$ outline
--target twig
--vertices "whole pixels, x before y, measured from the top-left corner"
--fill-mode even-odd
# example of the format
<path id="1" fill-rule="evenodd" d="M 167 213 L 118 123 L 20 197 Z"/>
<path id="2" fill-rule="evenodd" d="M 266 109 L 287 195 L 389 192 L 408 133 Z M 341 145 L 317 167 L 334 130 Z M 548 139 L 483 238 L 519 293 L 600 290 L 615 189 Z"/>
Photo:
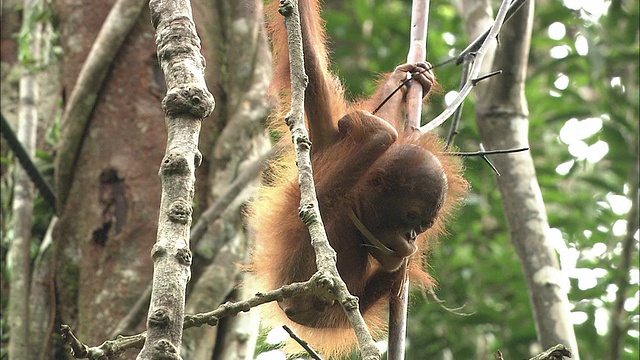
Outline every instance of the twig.
<path id="1" fill-rule="evenodd" d="M 475 86 L 480 82 L 494 76 L 502 74 L 502 70 L 497 70 L 490 73 L 484 75 L 480 75 L 478 78 L 474 79 L 471 80 L 471 81 L 474 87 Z"/>
<path id="2" fill-rule="evenodd" d="M 482 44 L 475 53 L 474 60 L 469 75 L 468 80 L 452 103 L 439 115 L 434 119 L 420 128 L 420 132 L 428 132 L 433 130 L 443 124 L 455 111 L 462 103 L 468 95 L 474 85 L 471 79 L 478 79 L 482 61 L 488 48 L 495 42 L 504 22 L 509 6 L 509 0 L 503 0 L 498 11 L 495 21 L 487 36 L 482 42 Z"/>
<path id="3" fill-rule="evenodd" d="M 453 144 L 454 137 L 458 134 L 457 128 L 458 130 L 459 123 L 463 108 L 463 103 L 456 109 L 456 110 L 453 116 L 453 120 L 446 140 L 445 150 L 449 150 L 449 149 Z M 470 55 L 464 58 L 461 77 L 460 81 L 459 90 L 461 90 L 467 82 L 470 68 L 470 66 L 473 61 Z"/>
<path id="4" fill-rule="evenodd" d="M 316 360 L 323 360 L 320 356 L 314 349 L 310 347 L 308 343 L 301 338 L 291 330 L 288 326 L 284 325 L 283 328 L 289 335 L 292 338 L 302 347 L 305 349 L 305 350 L 311 357 L 312 358 Z"/>
<path id="5" fill-rule="evenodd" d="M 254 297 L 240 302 L 223 304 L 214 310 L 209 312 L 191 315 L 185 315 L 182 328 L 186 329 L 207 324 L 213 326 L 217 325 L 221 318 L 229 316 L 234 316 L 241 312 L 247 312 L 252 308 L 266 303 L 300 295 L 310 293 L 317 285 L 318 277 L 316 276 L 305 282 L 290 284 L 269 292 L 263 293 L 256 293 Z M 145 332 L 130 336 L 119 336 L 114 340 L 109 340 L 98 346 L 90 347 L 84 344 L 73 335 L 69 326 L 63 324 L 61 327 L 61 333 L 65 342 L 71 347 L 75 358 L 82 359 L 102 360 L 110 358 L 120 354 L 128 349 L 137 348 L 142 348 L 146 340 L 147 333 Z"/>
<path id="6" fill-rule="evenodd" d="M 528 360 L 562 360 L 566 357 L 571 358 L 572 355 L 571 351 L 561 344 L 558 344 L 535 356 Z"/>
<path id="7" fill-rule="evenodd" d="M 445 300 L 440 299 L 435 292 L 434 287 L 429 287 L 428 292 L 432 299 L 444 310 L 449 313 L 461 316 L 470 316 L 476 313 L 466 313 L 460 311 L 467 305 L 463 305 L 455 308 L 450 308 L 444 305 L 445 304 Z"/>
<path id="8" fill-rule="evenodd" d="M 500 154 L 515 153 L 529 150 L 528 146 L 521 148 L 510 149 L 500 150 L 492 150 L 484 151 L 484 150 L 473 152 L 449 152 L 443 153 L 446 155 L 466 157 L 482 156 Z"/>
<path id="9" fill-rule="evenodd" d="M 410 74 L 408 74 L 408 77 L 380 102 L 380 103 L 371 113 L 375 115 L 393 96 L 404 87 L 408 85 L 413 80 L 413 76 Z M 428 71 L 432 70 L 437 67 L 432 65 L 426 69 L 420 71 L 415 75 L 421 75 Z M 445 63 L 438 64 L 438 66 L 445 64 L 447 62 L 443 62 Z M 453 60 L 454 58 L 449 59 Z"/>
<path id="10" fill-rule="evenodd" d="M 529 150 L 529 148 L 527 147 L 513 149 L 499 150 L 485 151 L 483 146 L 484 145 L 480 144 L 480 151 L 474 152 L 447 152 L 443 154 L 446 155 L 453 156 L 470 157 L 479 156 L 488 164 L 497 176 L 502 176 L 498 170 L 492 162 L 488 159 L 487 155 L 515 153 Z"/>
<path id="11" fill-rule="evenodd" d="M 428 70 L 424 70 L 419 73 L 422 73 L 440 67 L 455 61 L 456 65 L 460 65 L 466 59 L 475 57 L 477 51 L 487 37 L 491 28 L 477 38 L 464 50 L 455 57 L 453 57 L 431 66 Z M 404 81 L 380 103 L 372 113 L 374 114 L 398 91 L 412 81 L 411 77 Z M 527 0 L 515 0 L 509 7 L 506 17 L 504 22 L 508 21 L 513 15 Z M 497 73 L 495 72 L 475 79 L 473 85 L 487 77 L 497 75 Z M 462 83 L 459 89 L 462 89 L 464 83 Z M 468 75 L 468 70 L 464 72 Z"/>
<path id="12" fill-rule="evenodd" d="M 456 57 L 456 65 L 463 63 L 464 59 L 469 55 L 475 54 L 480 48 L 489 34 L 492 29 L 488 29 L 487 31 L 477 38 L 470 44 Z M 527 0 L 514 0 L 509 6 L 504 22 L 508 21 L 513 15 L 516 11 L 520 9 Z"/>
<path id="13" fill-rule="evenodd" d="M 74 358 L 78 358 L 80 359 L 85 358 L 89 358 L 89 347 L 76 338 L 74 334 L 72 333 L 71 329 L 68 325 L 62 324 L 61 327 L 61 334 L 62 338 L 65 342 L 65 343 L 71 347 L 71 353 Z"/>
<path id="14" fill-rule="evenodd" d="M 496 175 L 497 176 L 501 176 L 500 172 L 497 169 L 493 163 L 489 160 L 485 154 L 483 154 L 479 156 L 489 165 L 492 170 Z M 480 149 L 484 152 L 484 147 L 481 143 L 480 145 Z"/>

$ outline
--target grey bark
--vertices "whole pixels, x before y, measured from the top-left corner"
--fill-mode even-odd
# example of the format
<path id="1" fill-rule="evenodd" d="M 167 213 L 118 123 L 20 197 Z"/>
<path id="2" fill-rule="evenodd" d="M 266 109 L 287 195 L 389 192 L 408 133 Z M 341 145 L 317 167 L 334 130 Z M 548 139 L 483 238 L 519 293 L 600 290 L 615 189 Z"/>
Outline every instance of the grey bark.
<path id="1" fill-rule="evenodd" d="M 151 301 L 147 322 L 147 340 L 137 359 L 180 359 L 179 354 L 182 338 L 186 285 L 189 279 L 192 256 L 189 246 L 189 236 L 193 210 L 191 206 L 195 190 L 195 171 L 202 161 L 202 156 L 197 148 L 201 122 L 214 108 L 214 99 L 207 89 L 204 79 L 204 59 L 200 52 L 200 41 L 197 35 L 189 1 L 166 1 L 152 0 L 150 4 L 152 24 L 156 30 L 156 42 L 158 57 L 167 85 L 167 94 L 163 100 L 168 137 L 166 153 L 160 168 L 162 190 L 157 239 L 152 251 L 154 269 Z"/>
<path id="2" fill-rule="evenodd" d="M 560 343 L 570 348 L 575 359 L 579 359 L 577 344 L 570 318 L 570 312 L 567 294 L 567 280 L 560 271 L 557 257 L 548 237 L 549 226 L 539 184 L 537 180 L 531 152 L 498 156 L 493 159 L 502 176 L 496 177 L 512 241 L 521 262 L 527 285 L 539 341 L 544 349 Z M 503 70 L 502 76 L 493 78 L 480 100 L 477 109 L 477 122 L 482 140 L 487 149 L 506 149 L 528 146 L 528 112 L 524 91 L 533 16 L 533 1 L 529 1 L 506 25 L 501 35 L 501 45 L 495 57 L 494 68 Z"/>
<path id="3" fill-rule="evenodd" d="M 16 166 L 14 177 L 14 195 L 12 207 L 14 236 L 10 249 L 9 259 L 11 270 L 11 282 L 10 286 L 8 320 L 11 331 L 9 342 L 9 359 L 22 359 L 30 353 L 29 318 L 29 300 L 31 272 L 30 253 L 32 218 L 33 220 L 33 202 L 35 195 L 34 186 L 26 173 L 20 166 Z M 19 116 L 17 137 L 32 160 L 35 155 L 38 114 L 37 108 L 38 98 L 38 86 L 33 69 L 26 67 L 20 79 L 19 98 Z M 32 14 L 36 9 L 36 3 L 31 0 L 24 0 L 23 26 L 32 27 L 31 35 L 27 51 L 30 55 L 29 59 L 36 65 L 40 55 L 40 43 L 41 28 L 36 24 L 29 23 Z"/>

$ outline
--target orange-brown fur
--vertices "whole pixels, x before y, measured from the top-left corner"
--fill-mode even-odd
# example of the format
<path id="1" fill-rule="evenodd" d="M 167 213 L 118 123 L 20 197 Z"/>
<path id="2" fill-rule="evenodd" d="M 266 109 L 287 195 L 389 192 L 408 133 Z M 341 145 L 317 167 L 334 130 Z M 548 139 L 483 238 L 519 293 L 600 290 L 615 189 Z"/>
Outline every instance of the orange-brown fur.
<path id="1" fill-rule="evenodd" d="M 300 2 L 305 58 L 305 70 L 310 80 L 305 96 L 305 111 L 312 141 L 312 161 L 319 204 L 330 242 L 337 253 L 338 269 L 351 293 L 360 298 L 360 308 L 371 331 L 378 336 L 384 330 L 387 305 L 392 287 L 403 278 L 397 268 L 399 259 L 376 254 L 364 239 L 347 214 L 352 210 L 385 245 L 395 249 L 417 248 L 414 254 L 409 254 L 409 278 L 413 285 L 430 286 L 435 283 L 425 270 L 424 254 L 431 241 L 444 232 L 444 223 L 463 195 L 467 186 L 461 175 L 461 166 L 458 158 L 443 155 L 444 150 L 441 142 L 436 136 L 404 130 L 402 124 L 403 93 L 396 94 L 375 117 L 370 113 L 404 77 L 405 72 L 394 72 L 371 99 L 355 105 L 346 104 L 340 82 L 329 72 L 324 30 L 317 0 L 304 0 Z M 271 170 L 268 183 L 261 188 L 250 210 L 250 226 L 256 239 L 250 267 L 265 290 L 270 290 L 295 281 L 305 281 L 316 271 L 314 254 L 308 231 L 297 215 L 300 197 L 296 170 L 291 156 L 286 155 Z M 286 323 L 314 347 L 330 357 L 351 347 L 355 337 L 339 304 L 327 304 L 312 295 L 282 301 L 280 307 L 292 312 L 288 315 L 304 325 L 289 320 L 278 306 L 273 306 L 268 317 L 273 325 Z M 275 66 L 272 88 L 281 98 L 280 114 L 285 113 L 289 105 L 289 70 L 287 40 L 282 18 L 277 12 L 278 2 L 273 0 L 267 7 L 268 27 L 274 49 Z M 417 227 L 406 210 L 411 207 L 419 209 L 418 227 L 423 233 L 416 238 L 409 236 L 408 230 Z M 424 231 L 424 223 L 431 226 Z"/>

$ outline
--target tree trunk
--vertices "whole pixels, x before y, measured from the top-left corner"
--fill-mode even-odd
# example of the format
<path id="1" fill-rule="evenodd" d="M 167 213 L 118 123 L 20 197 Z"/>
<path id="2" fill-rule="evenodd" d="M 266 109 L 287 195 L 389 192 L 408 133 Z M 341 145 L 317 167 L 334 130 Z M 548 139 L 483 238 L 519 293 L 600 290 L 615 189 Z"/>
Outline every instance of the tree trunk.
<path id="1" fill-rule="evenodd" d="M 531 152 L 497 156 L 492 159 L 501 174 L 497 179 L 505 214 L 511 233 L 511 240 L 521 261 L 527 285 L 537 331 L 542 348 L 548 348 L 560 342 L 572 350 L 575 359 L 579 359 L 576 339 L 570 319 L 568 295 L 568 280 L 561 274 L 555 252 L 548 238 L 549 227 L 540 189 L 536 176 Z M 487 149 L 508 149 L 528 146 L 528 111 L 524 94 L 524 89 L 533 15 L 533 1 L 528 1 L 505 26 L 500 37 L 501 45 L 495 57 L 494 68 L 503 70 L 503 74 L 491 80 L 488 88 L 479 101 L 477 112 L 477 122 L 484 145 Z"/>
<path id="2" fill-rule="evenodd" d="M 86 128 L 77 159 L 72 184 L 62 184 L 70 189 L 67 201 L 59 211 L 60 220 L 54 232 L 57 305 L 60 321 L 70 325 L 85 344 L 96 345 L 102 343 L 140 295 L 150 281 L 152 272 L 151 248 L 155 240 L 160 196 L 160 182 L 156 176 L 166 142 L 166 134 L 162 121 L 163 115 L 160 103 L 163 93 L 164 83 L 157 64 L 154 34 L 148 11 L 142 11 L 140 18 L 120 49 L 101 88 Z M 81 68 L 114 1 L 76 1 L 62 0 L 55 3 L 60 25 L 62 45 L 64 50 L 63 69 L 63 90 L 67 95 L 71 94 Z"/>

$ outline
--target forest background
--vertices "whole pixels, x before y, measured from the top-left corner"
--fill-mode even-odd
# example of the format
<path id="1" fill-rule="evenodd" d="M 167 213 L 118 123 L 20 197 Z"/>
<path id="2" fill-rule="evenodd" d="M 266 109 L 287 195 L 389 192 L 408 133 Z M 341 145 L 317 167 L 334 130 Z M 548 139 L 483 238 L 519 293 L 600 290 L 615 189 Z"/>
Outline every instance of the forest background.
<path id="1" fill-rule="evenodd" d="M 57 334 L 61 321 L 69 324 L 85 343 L 98 345 L 123 328 L 130 334 L 144 329 L 144 318 L 127 318 L 149 283 L 153 269 L 149 253 L 155 239 L 160 187 L 157 173 L 167 140 L 160 103 L 166 89 L 155 55 L 154 33 L 146 6 L 142 7 L 113 60 L 105 59 L 106 78 L 91 96 L 96 100 L 82 134 L 69 179 L 55 185 L 58 204 L 57 225 L 51 226 L 54 212 L 37 192 L 34 200 L 23 196 L 24 175 L 15 174 L 21 168 L 3 138 L 1 172 L 2 346 L 0 358 L 68 358 Z M 530 124 L 529 141 L 550 225 L 549 238 L 557 253 L 566 283 L 581 359 L 638 359 L 639 292 L 638 287 L 638 57 L 639 25 L 637 1 L 566 1 L 537 1 L 526 88 Z M 490 359 L 498 349 L 509 359 L 525 358 L 540 350 L 520 262 L 510 242 L 494 172 L 479 157 L 465 160 L 465 174 L 473 189 L 446 236 L 431 254 L 430 268 L 439 285 L 437 294 L 447 308 L 459 308 L 456 315 L 418 292 L 411 300 L 407 359 Z M 271 63 L 265 38 L 260 34 L 261 14 L 259 1 L 192 1 L 207 64 L 207 83 L 217 102 L 213 115 L 204 121 L 199 146 L 205 160 L 197 172 L 194 224 L 220 199 L 225 190 L 271 146 L 263 127 L 270 106 L 265 97 Z M 2 1 L 1 66 L 1 111 L 14 129 L 19 129 L 19 90 L 27 73 L 37 85 L 37 130 L 32 151 L 37 165 L 51 185 L 72 140 L 60 127 L 81 68 L 114 1 L 38 1 L 38 10 L 30 14 L 19 1 Z M 410 5 L 407 1 L 356 0 L 324 2 L 333 66 L 354 98 L 372 92 L 378 74 L 390 71 L 407 57 Z M 210 311 L 223 301 L 248 296 L 236 285 L 245 280 L 236 264 L 245 258 L 248 241 L 243 224 L 242 209 L 254 187 L 248 186 L 211 221 L 193 246 L 194 262 L 186 312 Z M 437 65 L 466 47 L 465 24 L 453 3 L 445 1 L 432 1 L 427 58 Z M 239 328 L 256 328 L 254 316 L 239 325 L 235 318 L 214 328 L 198 328 L 184 332 L 185 359 L 224 358 L 225 345 Z M 431 119 L 440 112 L 458 86 L 460 69 L 449 63 L 435 69 L 441 92 L 430 100 L 424 119 Z M 466 102 L 456 143 L 461 150 L 478 151 L 480 138 L 474 121 L 474 95 Z M 29 315 L 21 332 L 8 327 L 10 291 L 25 290 Z M 33 217 L 26 224 L 30 235 L 23 241 L 18 219 L 25 220 L 24 204 L 33 204 Z M 7 352 L 11 337 L 22 339 L 20 354 Z M 259 352 L 271 348 L 261 339 Z"/>

